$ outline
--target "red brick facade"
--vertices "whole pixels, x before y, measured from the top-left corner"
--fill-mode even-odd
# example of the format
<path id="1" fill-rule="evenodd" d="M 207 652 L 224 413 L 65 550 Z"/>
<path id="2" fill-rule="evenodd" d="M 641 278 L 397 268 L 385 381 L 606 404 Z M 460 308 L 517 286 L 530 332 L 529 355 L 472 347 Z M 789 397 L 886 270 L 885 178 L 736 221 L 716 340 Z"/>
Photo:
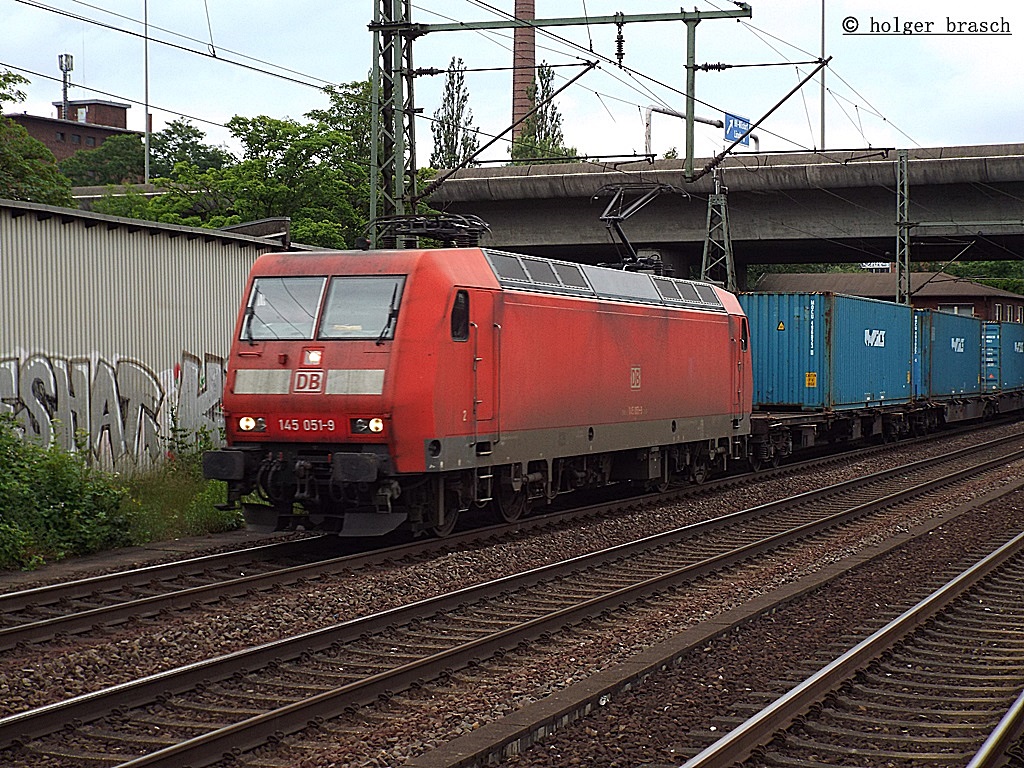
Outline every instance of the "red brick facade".
<path id="1" fill-rule="evenodd" d="M 41 141 L 54 155 L 59 162 L 79 151 L 98 148 L 110 135 L 137 134 L 139 132 L 126 130 L 128 104 L 91 100 L 91 101 L 68 101 L 68 119 L 43 117 L 21 113 L 4 115 L 26 128 L 30 136 Z M 63 111 L 62 102 L 54 102 L 58 115 Z"/>

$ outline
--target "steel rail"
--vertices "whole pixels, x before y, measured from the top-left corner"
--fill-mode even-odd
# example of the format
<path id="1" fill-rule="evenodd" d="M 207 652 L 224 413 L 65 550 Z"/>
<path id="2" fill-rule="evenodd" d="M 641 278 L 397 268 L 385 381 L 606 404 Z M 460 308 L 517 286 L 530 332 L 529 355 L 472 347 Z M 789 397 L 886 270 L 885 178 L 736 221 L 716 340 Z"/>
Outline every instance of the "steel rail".
<path id="1" fill-rule="evenodd" d="M 53 732 L 69 721 L 90 721 L 115 708 L 122 709 L 154 701 L 157 695 L 185 691 L 199 682 L 228 677 L 241 667 L 252 668 L 344 643 L 346 639 L 377 631 L 418 614 L 444 612 L 472 600 L 507 591 L 568 570 L 585 568 L 600 560 L 621 559 L 631 553 L 691 535 L 704 525 L 697 524 L 532 570 L 312 632 L 191 665 L 71 699 L 0 720 L 0 744 L 7 745 Z M 837 524 L 841 518 L 862 515 L 881 504 L 891 504 L 934 487 L 952 482 L 964 475 L 1007 462 L 1003 455 L 969 470 L 929 481 L 925 486 L 918 486 L 799 527 L 730 551 L 720 558 L 712 558 L 601 596 L 576 607 L 578 620 L 631 600 L 636 594 L 743 561 L 760 550 L 772 548 Z M 313 699 L 309 710 L 296 703 L 279 712 L 280 719 L 269 713 L 247 726 L 244 722 L 217 732 L 219 739 L 241 739 L 251 747 L 260 732 L 264 741 L 269 720 L 296 729 L 320 715 L 314 708 L 334 698 L 326 694 Z M 208 735 L 161 752 L 170 765 L 196 761 L 198 753 L 211 755 L 212 736 Z M 525 632 L 570 622 L 569 612 L 557 611 L 547 617 L 529 622 Z M 484 638 L 461 650 L 465 653 L 478 653 L 489 647 L 499 646 L 509 635 L 504 631 L 490 641 Z M 838 485 L 840 495 L 853 484 L 863 484 L 878 477 L 870 476 Z M 754 508 L 757 518 L 780 506 L 778 502 Z M 880 476 L 905 475 L 911 470 L 905 467 L 876 474 Z M 909 466 L 934 465 L 938 459 L 929 459 Z M 962 458 L 965 449 L 948 455 Z M 796 497 L 822 496 L 818 491 Z M 408 669 L 397 672 L 405 680 Z M 1012 456 L 1020 457 L 1024 452 L 1018 449 Z M 739 512 L 727 517 L 736 519 Z M 723 525 L 718 519 L 712 525 Z"/>
<path id="2" fill-rule="evenodd" d="M 204 585 L 171 590 L 163 594 L 127 600 L 72 613 L 0 627 L 0 651 L 45 641 L 58 636 L 85 632 L 100 626 L 115 625 L 134 618 L 153 616 L 165 611 L 178 610 L 299 580 L 409 557 L 422 557 L 478 542 L 489 537 L 539 530 L 583 517 L 607 514 L 626 505 L 662 503 L 746 482 L 782 476 L 852 456 L 848 453 L 789 465 L 760 473 L 722 479 L 696 486 L 691 486 L 528 517 L 510 524 L 489 525 L 442 539 L 430 539 L 383 548 L 366 553 L 329 558 L 321 561 L 227 579 Z M 155 565 L 14 592 L 0 593 L 0 613 L 8 616 L 31 606 L 49 606 L 64 600 L 82 600 L 96 593 L 145 586 L 156 580 L 199 574 L 214 568 L 223 568 L 264 558 L 293 555 L 310 546 L 328 543 L 330 536 L 319 536 L 297 541 L 284 542 Z M 872 447 L 851 452 L 853 456 L 871 455 L 886 448 Z M 1017 436 L 1008 436 L 982 445 L 998 444 L 1014 440 Z"/>
<path id="3" fill-rule="evenodd" d="M 1022 692 L 965 768 L 996 768 L 1007 763 L 1006 752 L 1024 737 L 1024 692 Z"/>
<path id="4" fill-rule="evenodd" d="M 742 762 L 775 733 L 788 727 L 801 715 L 826 695 L 897 643 L 906 638 L 969 589 L 991 574 L 999 567 L 1024 549 L 1024 533 L 1021 533 L 845 653 L 733 730 L 683 764 L 681 768 L 710 768 Z"/>
<path id="5" fill-rule="evenodd" d="M 6 613 L 23 610 L 32 606 L 47 605 L 69 599 L 79 599 L 87 595 L 102 592 L 112 592 L 122 589 L 146 584 L 154 580 L 199 574 L 212 568 L 222 568 L 267 557 L 287 556 L 325 538 L 321 535 L 304 539 L 266 544 L 228 552 L 211 554 L 68 581 L 21 590 L 0 593 L 0 612 Z"/>

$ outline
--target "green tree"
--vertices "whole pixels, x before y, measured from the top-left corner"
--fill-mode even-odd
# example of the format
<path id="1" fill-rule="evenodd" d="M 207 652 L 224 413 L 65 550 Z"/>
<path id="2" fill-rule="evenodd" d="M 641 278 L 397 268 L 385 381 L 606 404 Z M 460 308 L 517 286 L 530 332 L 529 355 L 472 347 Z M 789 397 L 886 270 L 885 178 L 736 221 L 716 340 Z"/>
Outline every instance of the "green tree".
<path id="1" fill-rule="evenodd" d="M 542 105 L 524 122 L 521 131 L 512 144 L 511 153 L 513 161 L 525 161 L 542 158 L 551 158 L 558 159 L 575 157 L 577 153 L 576 147 L 565 147 L 562 129 L 562 117 L 557 107 L 551 99 L 555 91 L 553 83 L 554 77 L 553 69 L 544 62 L 538 68 L 536 77 L 528 92 L 530 103 Z"/>
<path id="2" fill-rule="evenodd" d="M 150 177 L 173 177 L 176 165 L 183 162 L 202 171 L 214 168 L 221 169 L 235 160 L 225 147 L 212 146 L 204 142 L 206 134 L 185 119 L 171 121 L 166 128 L 150 136 Z"/>
<path id="3" fill-rule="evenodd" d="M 480 145 L 477 131 L 473 126 L 473 114 L 468 105 L 469 93 L 465 83 L 464 73 L 466 68 L 461 58 L 452 57 L 447 75 L 441 105 L 434 113 L 434 120 L 431 126 L 434 145 L 430 160 L 431 167 L 450 169 L 461 166 L 465 161 L 476 153 Z"/>
<path id="4" fill-rule="evenodd" d="M 5 70 L 0 70 L 0 106 L 5 102 L 19 103 L 26 98 L 26 94 L 17 87 L 31 82 L 24 77 L 15 73 Z"/>
<path id="5" fill-rule="evenodd" d="M 59 171 L 53 154 L 43 143 L 31 137 L 24 127 L 0 115 L 0 198 L 33 202 L 68 207 L 75 206 L 70 191 L 71 184 Z M 8 71 L 0 70 L 0 113 L 5 102 L 17 103 L 24 100 L 26 94 L 18 87 L 29 82 L 25 77 Z"/>
<path id="6" fill-rule="evenodd" d="M 356 82 L 325 90 L 331 102 L 327 109 L 310 111 L 307 123 L 264 116 L 250 118 L 235 116 L 228 124 L 233 136 L 242 146 L 240 158 L 227 157 L 222 165 L 202 166 L 193 150 L 202 148 L 201 136 L 187 125 L 175 125 L 168 145 L 191 149 L 180 154 L 167 153 L 178 159 L 167 176 L 154 180 L 166 192 L 152 199 L 133 192 L 107 196 L 93 205 L 98 212 L 193 226 L 219 227 L 259 219 L 286 216 L 291 219 L 292 238 L 297 242 L 332 248 L 351 247 L 365 229 L 369 211 L 370 83 Z"/>
<path id="7" fill-rule="evenodd" d="M 145 158 L 142 138 L 136 134 L 125 134 L 107 137 L 97 149 L 80 151 L 62 161 L 59 166 L 61 171 L 76 186 L 142 183 L 144 176 Z"/>
<path id="8" fill-rule="evenodd" d="M 309 111 L 305 116 L 316 124 L 346 137 L 342 145 L 337 147 L 338 157 L 345 165 L 347 181 L 351 188 L 351 198 L 364 224 L 369 218 L 370 178 L 370 166 L 372 142 L 373 105 L 371 83 L 367 80 L 355 81 L 336 87 L 330 86 L 324 89 L 330 100 L 329 109 Z"/>
<path id="9" fill-rule="evenodd" d="M 330 100 L 330 107 L 325 110 L 313 110 L 304 115 L 310 120 L 344 135 L 348 138 L 343 146 L 338 148 L 344 160 L 360 165 L 368 171 L 371 154 L 371 127 L 373 118 L 371 85 L 369 80 L 351 82 L 337 87 L 329 86 L 324 89 Z"/>
<path id="10" fill-rule="evenodd" d="M 243 149 L 241 159 L 224 167 L 202 169 L 188 162 L 178 162 L 170 177 L 156 180 L 165 193 L 149 200 L 138 194 L 108 196 L 93 206 L 99 212 L 117 215 L 127 215 L 181 225 L 216 227 L 267 218 L 285 216 L 291 218 L 292 236 L 295 241 L 336 249 L 351 246 L 366 226 L 366 197 L 360 185 L 366 180 L 365 168 L 346 159 L 352 153 L 350 136 L 322 123 L 303 123 L 266 117 L 247 118 L 236 116 L 227 124 Z"/>

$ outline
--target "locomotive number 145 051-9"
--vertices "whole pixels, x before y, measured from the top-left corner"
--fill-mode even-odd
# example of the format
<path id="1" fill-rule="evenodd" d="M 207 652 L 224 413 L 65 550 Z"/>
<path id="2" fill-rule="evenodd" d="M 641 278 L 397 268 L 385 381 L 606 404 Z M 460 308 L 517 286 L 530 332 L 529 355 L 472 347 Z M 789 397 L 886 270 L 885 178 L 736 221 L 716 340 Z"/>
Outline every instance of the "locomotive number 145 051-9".
<path id="1" fill-rule="evenodd" d="M 336 423 L 334 419 L 323 419 L 315 418 L 301 419 L 294 418 L 290 419 L 279 419 L 279 428 L 283 431 L 329 432 L 334 431 L 336 427 Z"/>

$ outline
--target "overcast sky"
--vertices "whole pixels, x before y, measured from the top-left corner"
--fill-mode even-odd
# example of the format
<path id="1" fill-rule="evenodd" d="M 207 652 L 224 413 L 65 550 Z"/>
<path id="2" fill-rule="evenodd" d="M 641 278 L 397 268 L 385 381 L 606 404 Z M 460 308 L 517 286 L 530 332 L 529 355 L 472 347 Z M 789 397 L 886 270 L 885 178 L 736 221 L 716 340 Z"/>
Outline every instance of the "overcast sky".
<path id="1" fill-rule="evenodd" d="M 0 66 L 28 76 L 27 101 L 6 109 L 54 117 L 61 92 L 58 54 L 74 56 L 70 99 L 96 98 L 131 103 L 128 127 L 143 130 L 145 93 L 144 13 L 149 22 L 149 100 L 155 131 L 179 115 L 188 115 L 213 143 L 236 149 L 223 125 L 232 115 L 302 118 L 306 112 L 329 104 L 319 87 L 367 78 L 372 64 L 373 35 L 367 30 L 376 3 L 369 0 L 0 0 Z M 969 3 L 940 0 L 828 0 L 824 18 L 825 54 L 834 58 L 826 71 L 825 147 L 925 147 L 1021 142 L 1024 122 L 1024 4 L 979 0 Z M 587 59 L 600 60 L 600 69 L 587 74 L 557 99 L 567 144 L 594 156 L 645 152 L 645 112 L 649 105 L 684 110 L 686 25 L 676 21 L 624 25 L 624 70 L 615 65 L 615 25 L 560 27 L 537 33 L 537 58 L 553 65 L 579 65 Z M 746 66 L 697 74 L 698 116 L 719 120 L 725 111 L 756 120 L 769 111 L 810 72 L 821 52 L 822 0 L 751 0 L 752 19 L 703 20 L 697 27 L 696 61 Z M 503 131 L 511 121 L 511 31 L 428 33 L 414 43 L 414 66 L 445 68 L 454 55 L 464 59 L 475 125 L 488 135 Z M 821 86 L 815 80 L 793 96 L 758 128 L 761 150 L 791 150 L 820 147 Z M 536 0 L 537 18 L 679 12 L 680 0 Z M 422 23 L 493 20 L 513 11 L 514 0 L 413 0 L 413 20 Z M 660 154 L 684 144 L 682 121 L 655 112 L 652 122 L 652 150 Z M 428 117 L 438 108 L 444 77 L 420 77 L 416 84 L 416 104 Z M 695 143 L 698 156 L 709 156 L 724 147 L 722 130 L 701 126 Z M 428 121 L 417 124 L 421 165 L 429 158 L 431 134 Z M 736 5 L 725 0 L 690 3 L 685 10 L 734 10 Z M 578 73 L 578 66 L 558 66 L 556 85 Z M 507 143 L 498 143 L 485 158 L 507 158 Z M 982 35 L 983 23 L 998 33 Z"/>

